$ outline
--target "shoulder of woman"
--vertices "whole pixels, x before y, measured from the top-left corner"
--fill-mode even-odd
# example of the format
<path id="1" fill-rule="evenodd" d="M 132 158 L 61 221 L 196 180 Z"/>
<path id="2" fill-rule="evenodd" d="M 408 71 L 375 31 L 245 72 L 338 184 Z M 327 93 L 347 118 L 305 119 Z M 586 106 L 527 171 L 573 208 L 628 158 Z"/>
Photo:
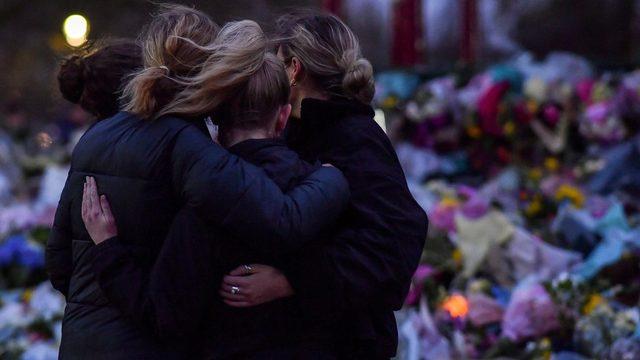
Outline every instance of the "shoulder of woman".
<path id="1" fill-rule="evenodd" d="M 352 114 L 340 119 L 336 122 L 338 135 L 342 138 L 343 141 L 348 141 L 359 144 L 367 143 L 373 140 L 380 139 L 387 136 L 384 132 L 371 116 L 363 114 Z"/>
<path id="2" fill-rule="evenodd" d="M 190 127 L 196 128 L 194 124 L 186 119 L 176 116 L 166 115 L 158 118 L 154 120 L 148 120 L 155 122 L 160 125 L 166 127 L 179 131 L 184 129 Z"/>

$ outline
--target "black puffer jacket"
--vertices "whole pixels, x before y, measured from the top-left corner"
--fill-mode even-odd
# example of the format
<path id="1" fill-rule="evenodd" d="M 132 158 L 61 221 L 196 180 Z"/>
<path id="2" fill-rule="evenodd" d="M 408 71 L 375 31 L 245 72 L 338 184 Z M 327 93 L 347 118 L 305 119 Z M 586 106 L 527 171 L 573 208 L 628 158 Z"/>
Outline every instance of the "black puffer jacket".
<path id="1" fill-rule="evenodd" d="M 327 168 L 320 169 L 286 196 L 261 170 L 237 158 L 215 144 L 196 127 L 181 119 L 166 117 L 152 122 L 140 119 L 128 113 L 121 113 L 97 123 L 83 137 L 75 149 L 68 179 L 62 194 L 46 253 L 46 267 L 53 285 L 67 297 L 67 303 L 63 323 L 60 357 L 64 359 L 153 359 L 176 358 L 183 352 L 176 344 L 161 344 L 145 334 L 110 304 L 95 281 L 91 261 L 95 254 L 95 248 L 82 222 L 80 210 L 84 177 L 90 175 L 96 177 L 100 192 L 107 195 L 116 218 L 120 239 L 144 266 L 151 267 L 177 210 L 184 205 L 192 208 L 209 223 L 231 233 L 246 242 L 245 246 L 268 252 L 294 249 L 300 246 L 340 212 L 348 197 L 348 186 L 338 170 Z"/>
<path id="2" fill-rule="evenodd" d="M 187 342 L 193 345 L 184 354 L 191 359 L 296 359 L 303 353 L 305 359 L 328 354 L 334 349 L 329 345 L 333 327 L 310 321 L 293 296 L 249 308 L 235 308 L 225 305 L 217 294 L 223 276 L 242 264 L 262 263 L 278 267 L 285 263 L 284 258 L 298 255 L 284 255 L 278 258 L 247 247 L 229 238 L 228 234 L 204 223 L 188 209 L 182 209 L 176 216 L 150 274 L 142 268 L 116 236 L 95 246 L 94 269 L 98 283 L 111 302 L 132 319 L 161 339 Z M 241 142 L 229 148 L 230 152 L 264 169 L 267 175 L 284 191 L 291 190 L 321 165 L 305 163 L 279 139 L 253 139 Z"/>

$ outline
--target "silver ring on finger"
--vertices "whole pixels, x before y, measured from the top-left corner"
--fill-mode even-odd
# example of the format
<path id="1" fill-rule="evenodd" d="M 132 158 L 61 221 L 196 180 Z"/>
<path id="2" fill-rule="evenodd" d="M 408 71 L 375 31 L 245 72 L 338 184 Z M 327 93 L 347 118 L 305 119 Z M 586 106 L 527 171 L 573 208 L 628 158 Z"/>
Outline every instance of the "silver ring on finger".
<path id="1" fill-rule="evenodd" d="M 243 265 L 244 272 L 247 274 L 253 274 L 253 268 L 249 265 Z"/>
<path id="2" fill-rule="evenodd" d="M 231 294 L 236 295 L 240 293 L 240 288 L 237 286 L 231 286 Z"/>

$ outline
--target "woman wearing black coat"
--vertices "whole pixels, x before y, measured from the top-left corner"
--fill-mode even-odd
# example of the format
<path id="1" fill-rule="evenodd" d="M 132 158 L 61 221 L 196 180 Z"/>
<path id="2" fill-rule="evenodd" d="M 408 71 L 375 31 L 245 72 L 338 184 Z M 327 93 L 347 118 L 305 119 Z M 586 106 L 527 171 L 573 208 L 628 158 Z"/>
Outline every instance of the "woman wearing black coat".
<path id="1" fill-rule="evenodd" d="M 324 323 L 333 324 L 333 345 L 341 359 L 387 359 L 395 355 L 397 344 L 397 330 L 393 312 L 401 307 L 409 289 L 411 278 L 418 264 L 426 237 L 428 222 L 426 215 L 411 195 L 395 152 L 387 136 L 373 119 L 374 111 L 369 105 L 374 93 L 374 82 L 371 64 L 361 56 L 358 41 L 348 27 L 334 15 L 286 15 L 278 21 L 278 54 L 285 63 L 291 84 L 292 117 L 286 138 L 289 146 L 308 161 L 329 162 L 343 171 L 349 183 L 352 196 L 345 214 L 339 218 L 337 227 L 324 244 L 312 244 L 298 256 L 294 256 L 283 270 L 312 324 Z M 251 276 L 225 276 L 225 287 L 256 288 L 265 281 L 255 275 Z M 237 294 L 236 300 L 257 304 L 270 295 L 253 291 L 254 299 Z M 281 288 L 281 278 L 275 278 L 274 288 Z"/>
<path id="2" fill-rule="evenodd" d="M 143 266 L 150 268 L 157 255 L 172 219 L 180 207 L 187 206 L 209 224 L 228 231 L 253 248 L 269 250 L 294 248 L 318 232 L 321 227 L 339 213 L 348 196 L 347 185 L 338 170 L 327 168 L 316 171 L 302 184 L 286 195 L 259 169 L 230 154 L 215 144 L 189 120 L 202 119 L 208 107 L 191 106 L 192 112 L 175 110 L 180 117 L 162 115 L 185 88 L 179 82 L 170 81 L 172 77 L 186 76 L 204 63 L 208 54 L 201 48 L 193 46 L 182 38 L 187 38 L 202 46 L 210 45 L 218 28 L 206 15 L 190 8 L 173 6 L 166 9 L 157 16 L 148 28 L 145 55 L 145 69 L 133 79 L 126 90 L 129 97 L 128 112 L 123 112 L 97 123 L 83 136 L 73 153 L 70 172 L 62 194 L 46 253 L 48 273 L 55 288 L 65 294 L 67 301 L 63 323 L 60 357 L 64 359 L 151 359 L 178 358 L 184 353 L 179 344 L 161 343 L 137 327 L 108 301 L 95 279 L 91 265 L 96 250 L 82 222 L 80 210 L 83 184 L 89 175 L 96 179 L 102 192 L 107 195 L 116 216 L 122 242 Z"/>
<path id="3" fill-rule="evenodd" d="M 154 266 L 149 274 L 129 255 L 119 239 L 114 221 L 106 199 L 100 200 L 93 182 L 89 180 L 83 199 L 83 220 L 92 239 L 98 245 L 93 267 L 98 282 L 108 298 L 126 315 L 159 338 L 191 343 L 192 354 L 184 354 L 190 358 L 259 360 L 276 359 L 333 359 L 333 350 L 330 345 L 330 329 L 317 327 L 304 319 L 305 309 L 300 307 L 296 297 L 285 297 L 291 289 L 282 288 L 281 298 L 258 307 L 236 308 L 222 303 L 226 293 L 214 294 L 224 274 L 244 264 L 259 262 L 282 268 L 287 259 L 299 253 L 295 251 L 279 252 L 249 247 L 229 234 L 203 224 L 186 210 L 181 210 L 174 220 Z M 284 192 L 292 189 L 321 165 L 305 162 L 279 138 L 284 128 L 291 109 L 289 102 L 289 80 L 281 61 L 270 51 L 271 44 L 255 21 L 245 21 L 226 23 L 215 42 L 241 50 L 252 60 L 253 65 L 236 69 L 236 73 L 244 75 L 245 80 L 233 87 L 218 90 L 219 95 L 226 94 L 226 99 L 214 109 L 216 121 L 220 124 L 219 141 L 233 153 L 261 168 Z M 213 84 L 219 76 L 217 72 L 207 72 Z M 217 52 L 217 61 L 224 62 L 225 51 Z M 239 288 L 230 291 L 244 293 L 247 289 Z M 207 66 L 221 68 L 212 61 Z M 256 46 L 248 38 L 263 46 Z"/>

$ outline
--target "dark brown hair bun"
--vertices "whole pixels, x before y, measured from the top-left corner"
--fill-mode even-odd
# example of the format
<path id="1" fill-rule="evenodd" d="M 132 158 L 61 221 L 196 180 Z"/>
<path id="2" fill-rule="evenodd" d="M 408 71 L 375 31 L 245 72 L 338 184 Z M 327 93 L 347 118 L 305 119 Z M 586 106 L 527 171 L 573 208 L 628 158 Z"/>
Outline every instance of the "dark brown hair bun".
<path id="1" fill-rule="evenodd" d="M 82 95 L 84 88 L 84 65 L 82 57 L 75 55 L 62 61 L 58 75 L 59 89 L 65 99 L 73 103 L 78 103 Z"/>
<path id="2" fill-rule="evenodd" d="M 141 47 L 134 40 L 109 40 L 95 44 L 66 59 L 61 63 L 58 75 L 59 88 L 64 98 L 69 101 L 80 105 L 83 109 L 99 118 L 104 118 L 112 116 L 119 111 L 119 101 L 122 94 L 122 90 L 131 75 L 142 67 Z"/>

